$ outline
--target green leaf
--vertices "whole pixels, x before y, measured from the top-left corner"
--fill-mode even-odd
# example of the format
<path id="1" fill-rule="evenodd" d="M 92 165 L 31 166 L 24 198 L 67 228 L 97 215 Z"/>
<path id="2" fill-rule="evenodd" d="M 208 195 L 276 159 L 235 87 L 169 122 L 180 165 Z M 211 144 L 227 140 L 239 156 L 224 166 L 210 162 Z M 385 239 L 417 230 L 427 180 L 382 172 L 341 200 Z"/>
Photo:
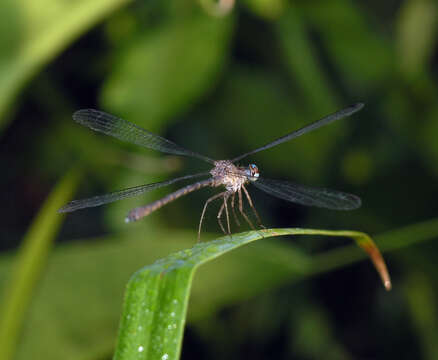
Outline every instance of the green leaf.
<path id="1" fill-rule="evenodd" d="M 197 267 L 243 245 L 265 237 L 291 235 L 317 235 L 350 237 L 369 254 L 380 274 L 387 290 L 391 287 L 389 276 L 379 251 L 369 236 L 363 233 L 352 231 L 338 231 L 307 229 L 298 229 L 275 229 L 259 231 L 252 231 L 222 238 L 204 243 L 199 243 L 192 248 L 175 253 L 150 265 L 145 267 L 134 274 L 128 283 L 118 342 L 114 359 L 178 359 L 180 354 L 189 296 L 194 273 Z"/>
<path id="2" fill-rule="evenodd" d="M 146 220 L 134 227 L 129 226 L 122 232 L 103 237 L 59 244 L 48 260 L 48 265 L 27 315 L 16 359 L 40 358 L 50 360 L 84 360 L 103 358 L 102 354 L 112 354 L 122 305 L 123 289 L 131 275 L 146 263 L 150 263 L 176 250 L 191 247 L 197 235 L 191 231 L 171 231 L 164 228 L 151 228 Z M 242 247 L 210 263 L 196 274 L 191 293 L 188 321 L 193 325 L 199 325 L 225 307 L 241 304 L 245 300 L 273 291 L 279 287 L 300 282 L 330 271 L 343 268 L 364 259 L 366 255 L 353 244 L 348 245 L 315 255 L 306 254 L 294 241 L 279 241 L 273 239 Z M 411 254 L 414 247 L 421 250 L 421 243 L 438 238 L 438 218 L 400 228 L 374 237 L 382 251 L 391 252 L 392 263 L 398 263 L 402 254 Z M 4 293 L 5 274 L 10 273 L 11 255 L 1 255 L 0 260 L 0 286 Z M 204 233 L 203 240 L 212 239 L 212 235 Z M 327 241 L 327 239 L 315 239 L 310 241 Z M 426 273 L 434 274 L 432 268 Z M 41 335 L 35 337 L 35 330 Z"/>
<path id="3" fill-rule="evenodd" d="M 404 2 L 399 12 L 397 22 L 397 35 L 398 57 L 402 71 L 409 75 L 416 75 L 426 70 L 425 67 L 430 60 L 433 54 L 433 50 L 437 40 L 436 35 L 438 24 L 438 3 L 434 0 L 409 0 Z"/>
<path id="4" fill-rule="evenodd" d="M 337 73 L 341 74 L 343 82 L 356 93 L 363 91 L 371 91 L 377 87 L 391 75 L 394 64 L 393 54 L 389 42 L 375 34 L 374 27 L 368 24 L 372 21 L 360 3 L 348 0 L 335 0 L 329 1 L 320 0 L 311 2 L 303 2 L 302 4 L 305 16 L 307 16 L 312 27 L 322 39 L 323 45 L 336 68 Z M 370 54 L 373 54 L 371 62 Z"/>
<path id="5" fill-rule="evenodd" d="M 13 0 L 5 0 L 0 2 L 0 28 L 1 32 L 0 41 L 0 129 L 6 125 L 7 121 L 5 114 L 8 107 L 29 79 L 33 76 L 47 63 L 57 55 L 81 34 L 117 8 L 128 2 L 128 0 L 95 0 L 91 1 L 83 0 L 73 1 L 43 0 L 39 1 Z"/>
<path id="6" fill-rule="evenodd" d="M 438 345 L 436 341 L 436 335 L 438 330 L 437 325 L 437 312 L 436 305 L 437 301 L 436 296 L 433 290 L 434 287 L 431 283 L 432 278 L 417 269 L 411 271 L 401 287 L 404 294 L 404 298 L 408 306 L 408 310 L 411 314 L 410 319 L 416 333 L 419 334 L 418 339 L 423 354 L 425 359 L 436 359 L 438 355 Z"/>
<path id="7" fill-rule="evenodd" d="M 61 181 L 49 197 L 33 222 L 24 239 L 16 259 L 9 287 L 4 293 L 5 297 L 1 308 L 0 321 L 0 359 L 11 359 L 15 350 L 15 346 L 18 340 L 22 324 L 27 314 L 27 309 L 32 298 L 32 294 L 39 280 L 39 278 L 46 264 L 48 256 L 51 250 L 53 242 L 58 232 L 64 216 L 57 213 L 57 210 L 69 200 L 78 181 L 78 172 L 71 172 Z"/>
<path id="8" fill-rule="evenodd" d="M 286 12 L 276 23 L 276 32 L 284 51 L 287 68 L 296 82 L 304 96 L 307 104 L 312 109 L 317 108 L 319 111 L 328 113 L 338 106 L 339 102 L 337 98 L 336 93 L 321 65 L 318 61 L 318 55 L 311 42 L 306 23 L 304 21 L 299 7 L 290 4 Z"/>
<path id="9" fill-rule="evenodd" d="M 154 230 L 147 224 L 136 227 L 125 226 L 124 232 L 116 235 L 59 244 L 50 257 L 39 287 L 32 300 L 31 308 L 27 315 L 17 353 L 17 359 L 82 360 L 109 358 L 113 351 L 122 305 L 123 291 L 130 276 L 146 263 L 150 263 L 174 251 L 192 245 L 196 237 L 192 232 Z M 0 262 L 0 278 L 10 267 L 8 258 L 3 257 Z M 169 239 L 169 241 L 156 241 L 156 239 Z M 34 335 L 36 330 L 40 336 Z"/>
<path id="10" fill-rule="evenodd" d="M 153 130 L 157 130 L 163 120 L 182 112 L 191 106 L 212 87 L 226 56 L 232 22 L 231 17 L 218 19 L 199 13 L 187 18 L 174 20 L 152 33 L 145 33 L 135 40 L 129 48 L 123 48 L 124 53 L 120 62 L 115 66 L 114 71 L 103 88 L 102 97 L 103 106 L 117 114 L 121 114 L 129 120 Z"/>
<path id="11" fill-rule="evenodd" d="M 287 3 L 285 0 L 244 0 L 243 2 L 250 11 L 257 15 L 261 17 L 269 20 L 274 19 L 281 15 L 285 8 Z"/>

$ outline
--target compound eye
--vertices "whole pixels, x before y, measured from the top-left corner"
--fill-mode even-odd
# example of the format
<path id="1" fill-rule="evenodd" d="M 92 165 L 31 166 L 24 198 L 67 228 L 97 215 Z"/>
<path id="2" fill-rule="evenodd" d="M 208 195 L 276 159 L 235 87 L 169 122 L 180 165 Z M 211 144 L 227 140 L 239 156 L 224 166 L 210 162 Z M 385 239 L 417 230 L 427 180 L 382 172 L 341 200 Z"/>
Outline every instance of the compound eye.
<path id="1" fill-rule="evenodd" d="M 255 164 L 251 164 L 249 165 L 250 175 L 251 177 L 255 177 L 255 178 L 259 177 L 259 171 L 256 165 Z"/>

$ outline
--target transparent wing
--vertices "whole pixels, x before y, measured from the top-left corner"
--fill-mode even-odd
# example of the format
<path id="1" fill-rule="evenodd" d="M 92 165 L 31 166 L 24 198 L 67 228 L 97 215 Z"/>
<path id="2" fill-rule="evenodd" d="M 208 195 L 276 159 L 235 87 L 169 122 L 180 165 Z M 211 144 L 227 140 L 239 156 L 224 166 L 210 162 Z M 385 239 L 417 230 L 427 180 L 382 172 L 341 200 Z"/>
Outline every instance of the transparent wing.
<path id="1" fill-rule="evenodd" d="M 361 207 L 361 202 L 360 198 L 354 195 L 324 188 L 309 187 L 285 181 L 267 179 L 263 178 L 259 178 L 258 180 L 251 182 L 254 186 L 267 193 L 282 199 L 307 206 L 313 206 L 338 210 L 352 210 Z"/>
<path id="2" fill-rule="evenodd" d="M 152 190 L 184 180 L 209 175 L 206 171 L 205 173 L 201 173 L 190 175 L 161 182 L 143 185 L 138 186 L 114 192 L 103 195 L 96 196 L 86 199 L 74 200 L 70 202 L 63 207 L 58 210 L 59 214 L 60 213 L 70 212 L 85 208 L 98 206 L 120 200 L 131 197 L 137 196 Z"/>
<path id="3" fill-rule="evenodd" d="M 194 157 L 214 164 L 214 160 L 184 148 L 162 137 L 149 132 L 132 123 L 104 112 L 92 109 L 84 109 L 78 111 L 73 114 L 73 119 L 77 122 L 94 130 L 114 137 L 124 141 L 170 154 Z"/>
<path id="4" fill-rule="evenodd" d="M 250 155 L 270 148 L 282 143 L 293 139 L 318 128 L 328 124 L 332 122 L 343 118 L 349 116 L 362 109 L 364 105 L 363 103 L 358 103 L 349 107 L 327 116 L 317 121 L 292 132 L 269 143 L 252 151 L 243 154 L 233 159 L 232 162 L 235 162 L 244 158 Z"/>

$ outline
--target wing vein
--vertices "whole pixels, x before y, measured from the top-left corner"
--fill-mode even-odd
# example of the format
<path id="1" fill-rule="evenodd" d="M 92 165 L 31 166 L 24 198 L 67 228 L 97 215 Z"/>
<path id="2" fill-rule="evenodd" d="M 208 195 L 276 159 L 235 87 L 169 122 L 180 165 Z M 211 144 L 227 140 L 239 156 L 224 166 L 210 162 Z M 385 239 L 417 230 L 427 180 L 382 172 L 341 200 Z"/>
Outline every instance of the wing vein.
<path id="1" fill-rule="evenodd" d="M 355 195 L 325 188 L 309 187 L 285 181 L 260 178 L 256 181 L 252 182 L 254 186 L 267 193 L 282 199 L 307 206 L 313 206 L 338 210 L 352 210 L 361 206 L 361 199 Z"/>
<path id="2" fill-rule="evenodd" d="M 335 121 L 351 115 L 362 109 L 364 105 L 363 103 L 358 103 L 351 106 L 329 115 L 317 121 L 303 127 L 277 139 L 263 146 L 249 152 L 243 154 L 237 157 L 232 160 L 233 163 L 253 154 L 270 148 L 280 144 L 284 142 L 289 141 L 302 135 L 309 132 Z"/>
<path id="3" fill-rule="evenodd" d="M 110 193 L 96 196 L 84 199 L 74 200 L 70 202 L 58 210 L 59 214 L 60 213 L 70 212 L 85 208 L 94 207 L 109 203 L 131 197 L 137 196 L 145 193 L 174 183 L 193 178 L 198 177 L 205 176 L 209 175 L 208 171 L 207 172 L 189 175 L 160 182 L 155 183 L 136 186 L 131 188 L 125 189 Z"/>
<path id="4" fill-rule="evenodd" d="M 205 156 L 184 148 L 158 135 L 151 133 L 144 129 L 132 123 L 104 112 L 92 109 L 83 109 L 73 113 L 73 119 L 77 122 L 93 130 L 119 139 L 120 140 L 166 153 L 177 155 L 188 156 L 200 159 L 209 163 L 213 163 L 215 161 Z"/>

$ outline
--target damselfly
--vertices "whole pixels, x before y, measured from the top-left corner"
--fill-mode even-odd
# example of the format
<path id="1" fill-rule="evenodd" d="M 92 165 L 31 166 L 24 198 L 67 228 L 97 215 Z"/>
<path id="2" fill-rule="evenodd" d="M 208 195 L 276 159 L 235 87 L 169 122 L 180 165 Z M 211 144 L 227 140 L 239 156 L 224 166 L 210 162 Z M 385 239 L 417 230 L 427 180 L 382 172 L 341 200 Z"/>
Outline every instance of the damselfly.
<path id="1" fill-rule="evenodd" d="M 228 205 L 229 198 L 233 215 L 236 222 L 240 226 L 235 207 L 237 193 L 239 212 L 252 229 L 254 226 L 244 210 L 242 192 L 247 200 L 260 226 L 262 227 L 260 218 L 245 185 L 250 183 L 261 190 L 276 197 L 306 206 L 314 206 L 338 210 L 351 210 L 360 207 L 361 203 L 360 198 L 354 195 L 338 191 L 301 185 L 287 181 L 273 180 L 261 177 L 258 168 L 255 164 L 249 164 L 246 168 L 235 164 L 250 155 L 273 147 L 302 135 L 334 121 L 351 115 L 363 108 L 363 103 L 357 103 L 292 132 L 256 149 L 238 156 L 231 160 L 215 160 L 184 148 L 160 136 L 151 133 L 134 124 L 122 119 L 100 111 L 91 109 L 80 110 L 74 113 L 73 119 L 77 122 L 94 130 L 114 137 L 124 141 L 170 154 L 193 157 L 209 163 L 214 166 L 210 171 L 181 177 L 161 182 L 143 185 L 85 199 L 72 201 L 60 209 L 59 212 L 71 212 L 79 209 L 97 206 L 142 194 L 161 187 L 185 180 L 200 177 L 208 178 L 188 185 L 164 197 L 144 206 L 138 207 L 130 211 L 124 221 L 128 222 L 137 221 L 170 202 L 193 191 L 206 187 L 217 187 L 224 186 L 225 190 L 211 197 L 206 201 L 201 214 L 198 230 L 198 240 L 207 205 L 216 199 L 222 199 L 222 203 L 217 215 L 218 223 L 224 233 L 231 234 Z M 226 217 L 226 230 L 221 220 L 224 212 Z"/>

